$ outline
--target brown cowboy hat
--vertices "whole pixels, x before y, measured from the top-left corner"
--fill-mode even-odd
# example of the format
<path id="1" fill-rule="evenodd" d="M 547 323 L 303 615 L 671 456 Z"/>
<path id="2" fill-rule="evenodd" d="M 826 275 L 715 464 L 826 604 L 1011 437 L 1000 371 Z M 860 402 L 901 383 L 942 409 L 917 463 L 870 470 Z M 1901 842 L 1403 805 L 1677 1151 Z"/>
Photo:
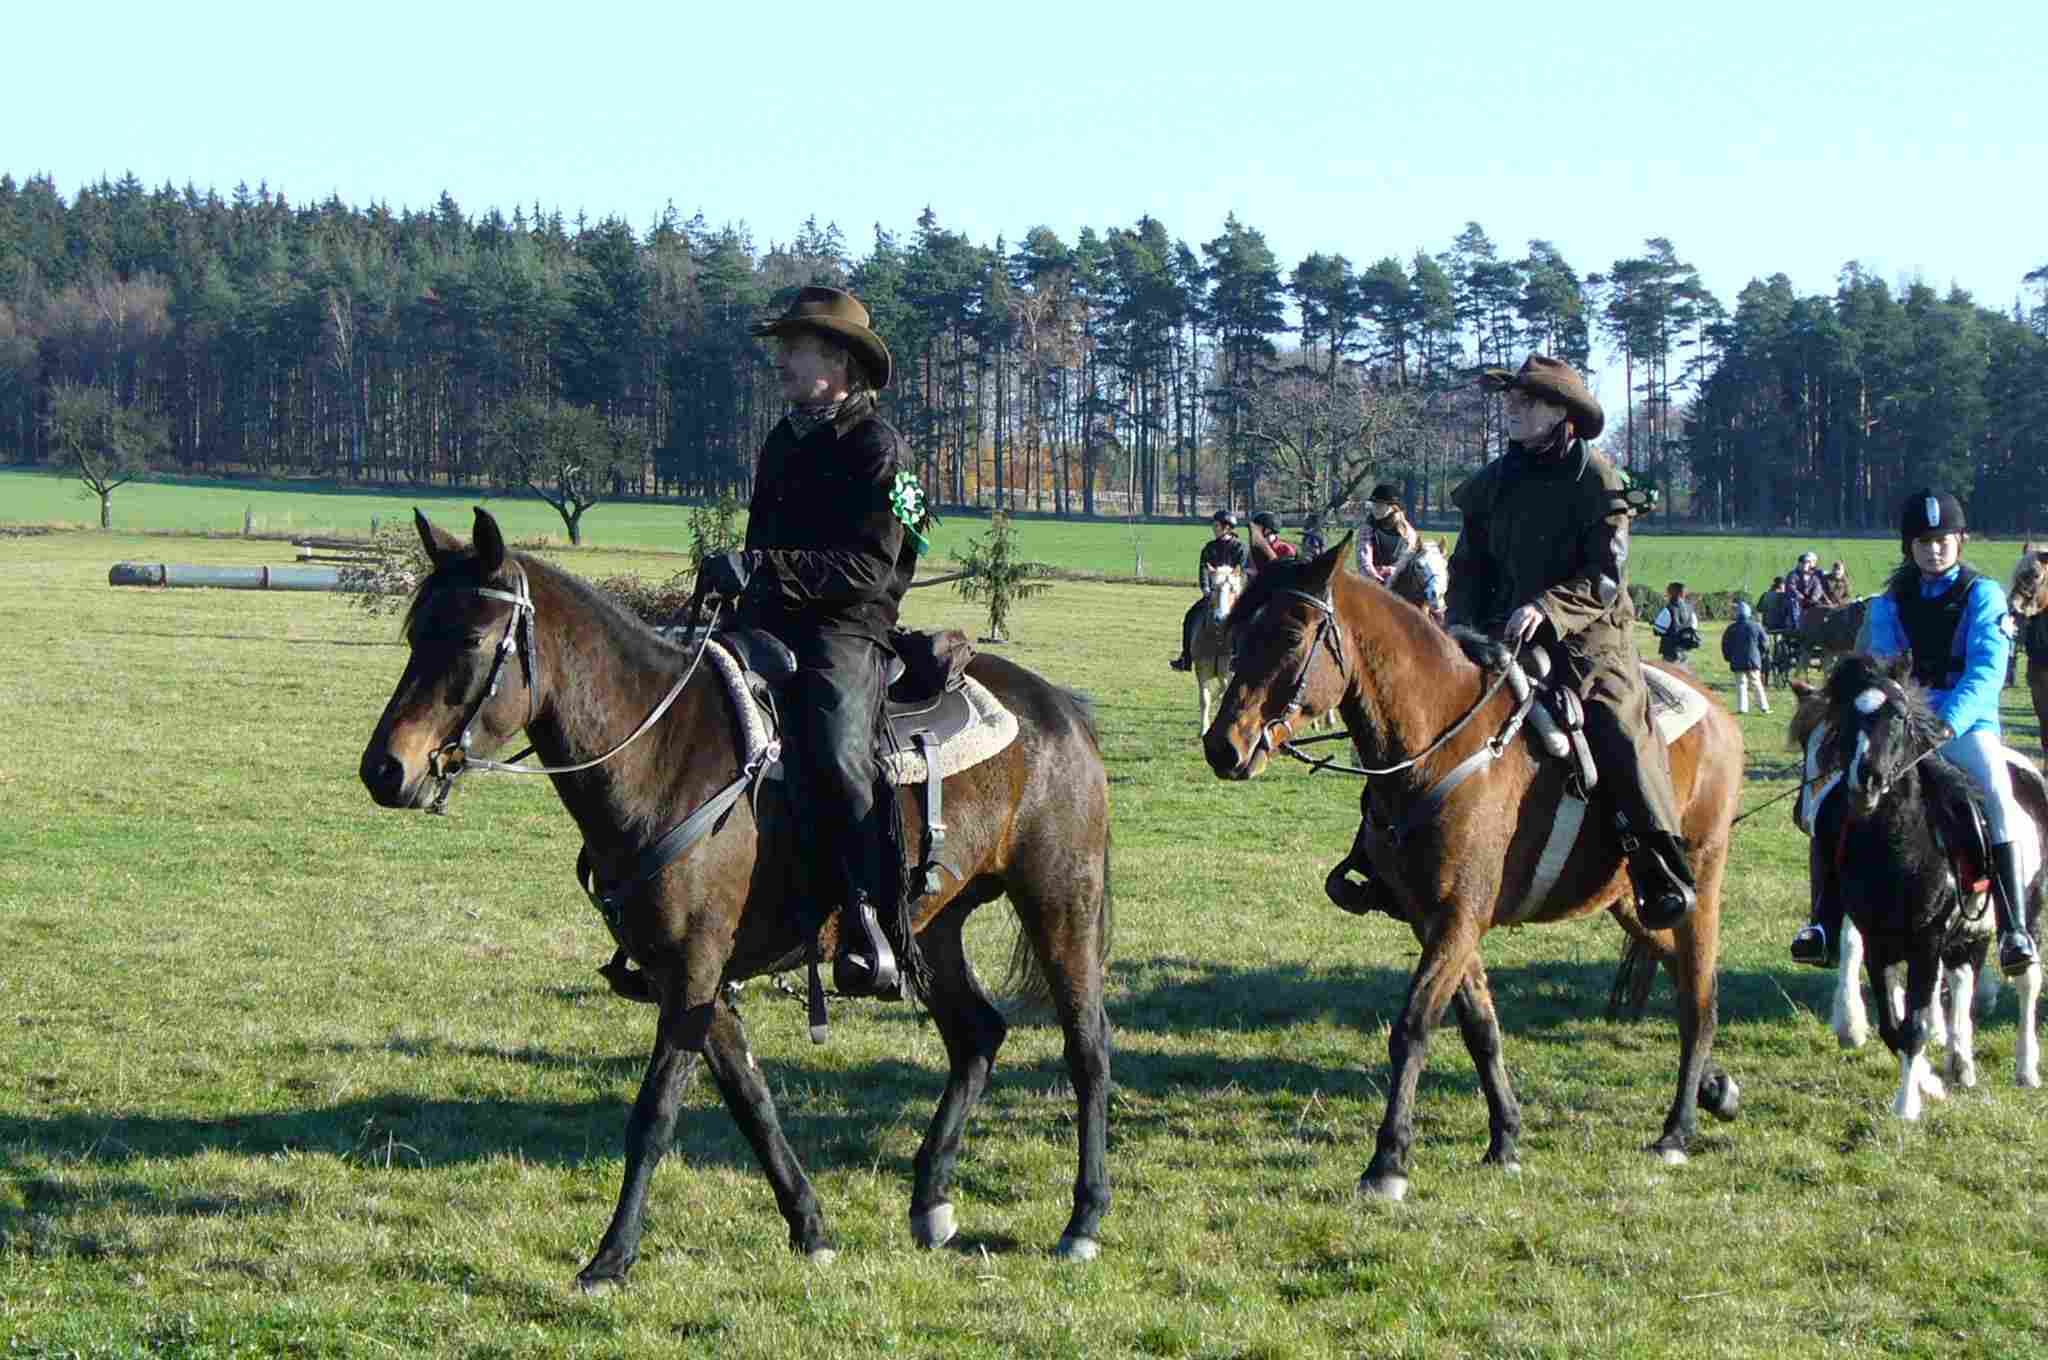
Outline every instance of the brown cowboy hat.
<path id="1" fill-rule="evenodd" d="M 1577 372 L 1568 363 L 1540 354 L 1531 354 L 1517 374 L 1498 368 L 1483 370 L 1480 381 L 1491 391 L 1520 390 L 1532 396 L 1565 409 L 1578 437 L 1590 440 L 1598 437 L 1604 427 L 1604 412 Z"/>
<path id="2" fill-rule="evenodd" d="M 757 336 L 783 336 L 808 330 L 827 334 L 851 352 L 878 391 L 888 388 L 893 372 L 893 361 L 884 340 L 870 328 L 870 313 L 858 299 L 843 290 L 821 286 L 804 286 L 781 317 L 755 324 L 750 331 Z"/>

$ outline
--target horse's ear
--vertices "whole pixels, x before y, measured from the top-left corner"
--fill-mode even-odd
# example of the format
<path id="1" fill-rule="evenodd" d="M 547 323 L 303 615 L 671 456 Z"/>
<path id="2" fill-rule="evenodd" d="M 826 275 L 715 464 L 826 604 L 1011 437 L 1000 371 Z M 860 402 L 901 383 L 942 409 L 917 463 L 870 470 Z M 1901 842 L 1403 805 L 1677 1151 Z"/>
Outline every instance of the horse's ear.
<path id="1" fill-rule="evenodd" d="M 488 511 L 478 505 L 475 509 L 474 541 L 478 559 L 478 569 L 483 577 L 493 576 L 503 568 L 506 555 L 506 547 L 498 524 Z"/>
<path id="2" fill-rule="evenodd" d="M 419 509 L 415 506 L 415 522 L 428 558 L 438 567 L 445 558 L 461 551 L 463 545 L 454 536 L 432 524 Z"/>
<path id="3" fill-rule="evenodd" d="M 1348 529 L 1340 541 L 1313 560 L 1310 565 L 1310 580 L 1317 590 L 1327 589 L 1332 579 L 1352 558 L 1351 548 L 1356 532 Z"/>

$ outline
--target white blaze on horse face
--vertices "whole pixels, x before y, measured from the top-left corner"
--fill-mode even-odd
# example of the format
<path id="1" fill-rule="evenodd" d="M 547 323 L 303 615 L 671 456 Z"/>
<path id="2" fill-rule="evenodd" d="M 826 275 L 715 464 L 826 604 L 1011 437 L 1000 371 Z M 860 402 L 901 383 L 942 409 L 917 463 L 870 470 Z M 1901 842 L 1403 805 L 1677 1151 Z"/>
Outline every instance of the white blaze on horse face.
<path id="1" fill-rule="evenodd" d="M 1849 790 L 1860 793 L 1862 789 L 1862 765 L 1869 748 L 1869 733 L 1858 731 L 1854 752 L 1846 774 L 1845 782 Z"/>

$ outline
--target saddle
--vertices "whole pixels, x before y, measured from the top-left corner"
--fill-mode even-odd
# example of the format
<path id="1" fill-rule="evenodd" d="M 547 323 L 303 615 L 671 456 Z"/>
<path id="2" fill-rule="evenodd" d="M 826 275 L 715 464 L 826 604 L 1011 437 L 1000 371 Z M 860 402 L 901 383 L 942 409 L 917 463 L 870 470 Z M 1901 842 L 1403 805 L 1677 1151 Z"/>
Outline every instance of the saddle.
<path id="1" fill-rule="evenodd" d="M 943 779 L 995 756 L 1016 738 L 1018 719 L 966 671 L 975 654 L 973 645 L 962 632 L 897 630 L 890 634 L 891 657 L 885 676 L 887 688 L 876 750 L 878 765 L 892 786 L 922 785 L 925 793 L 925 847 L 919 868 L 921 896 L 936 892 L 942 886 L 941 869 L 959 879 L 959 869 L 939 858 L 948 832 L 943 817 Z M 782 740 L 779 713 L 785 687 L 798 668 L 790 646 L 762 629 L 724 630 L 713 637 L 720 646 L 709 655 L 731 657 L 721 667 L 744 727 L 752 717 L 766 739 Z M 785 778 L 779 750 L 764 768 L 763 779 Z"/>

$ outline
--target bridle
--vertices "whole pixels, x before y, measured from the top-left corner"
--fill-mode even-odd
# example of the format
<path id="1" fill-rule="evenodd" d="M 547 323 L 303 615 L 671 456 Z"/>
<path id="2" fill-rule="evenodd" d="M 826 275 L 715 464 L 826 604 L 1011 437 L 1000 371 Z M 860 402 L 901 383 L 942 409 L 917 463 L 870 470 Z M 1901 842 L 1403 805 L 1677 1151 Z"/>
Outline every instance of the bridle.
<path id="1" fill-rule="evenodd" d="M 474 728 L 485 706 L 500 692 L 508 659 L 517 652 L 529 700 L 528 715 L 522 726 L 529 728 L 535 717 L 534 680 L 538 665 L 534 604 L 524 568 L 516 562 L 506 563 L 513 590 L 500 590 L 484 585 L 439 587 L 429 594 L 471 594 L 512 605 L 485 683 L 469 704 L 457 736 L 428 755 L 428 772 L 439 784 L 427 811 L 442 816 L 457 779 L 470 768 L 507 774 L 546 775 L 574 773 L 594 768 L 611 760 L 649 730 L 666 713 L 694 675 L 713 630 L 705 628 L 688 667 L 635 730 L 606 753 L 591 760 L 567 766 L 530 766 L 517 763 L 534 752 L 531 745 L 507 762 L 471 756 Z"/>
<path id="2" fill-rule="evenodd" d="M 1349 738 L 1349 732 L 1294 739 L 1292 721 L 1303 711 L 1303 701 L 1318 649 L 1329 648 L 1331 661 L 1345 681 L 1347 695 L 1351 685 L 1332 591 L 1328 587 L 1319 595 L 1288 587 L 1274 593 L 1306 600 L 1320 613 L 1317 630 L 1295 677 L 1282 718 L 1262 723 L 1255 753 L 1283 753 L 1317 770 L 1327 769 L 1366 777 L 1390 776 L 1411 769 L 1443 749 L 1489 703 L 1507 681 L 1508 671 L 1504 667 L 1463 715 L 1419 753 L 1381 769 L 1343 764 L 1327 757 L 1318 759 L 1298 750 L 1299 746 Z M 1439 801 L 1480 767 L 1500 757 L 1516 736 L 1534 698 L 1520 701 L 1503 729 L 1440 781 L 1426 797 Z M 1274 728 L 1284 729 L 1285 735 L 1277 744 L 1271 740 Z"/>

